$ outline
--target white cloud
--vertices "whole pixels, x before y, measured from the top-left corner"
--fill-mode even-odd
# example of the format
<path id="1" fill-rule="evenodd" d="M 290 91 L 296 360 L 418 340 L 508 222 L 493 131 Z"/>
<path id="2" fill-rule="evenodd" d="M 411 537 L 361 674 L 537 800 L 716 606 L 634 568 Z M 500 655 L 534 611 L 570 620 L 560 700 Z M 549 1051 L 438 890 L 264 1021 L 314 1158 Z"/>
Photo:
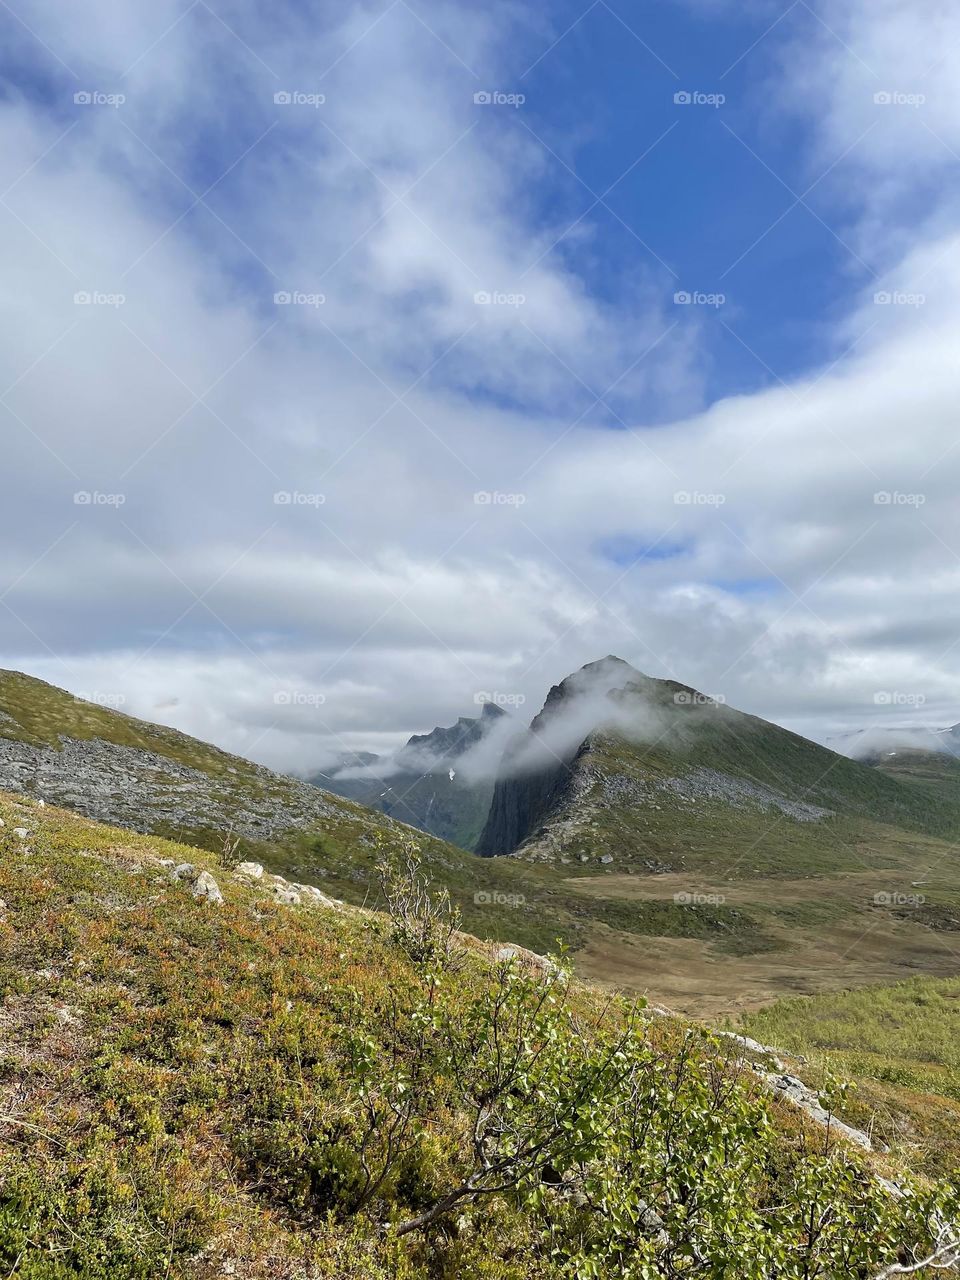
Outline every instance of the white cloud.
<path id="1" fill-rule="evenodd" d="M 785 386 L 701 408 L 695 332 L 666 318 L 672 284 L 653 269 L 638 279 L 633 309 L 607 304 L 549 248 L 575 214 L 547 219 L 528 197 L 552 165 L 534 138 L 473 105 L 474 88 L 514 85 L 530 20 L 514 8 L 435 7 L 429 32 L 400 4 L 364 35 L 377 14 L 356 5 L 331 24 L 279 7 L 266 23 L 246 4 L 224 14 L 253 53 L 200 7 L 162 34 L 188 6 L 70 9 L 35 0 L 29 23 L 76 73 L 76 79 L 23 32 L 14 54 L 54 79 L 45 99 L 34 86 L 0 104 L 0 147 L 9 213 L 0 207 L 0 378 L 10 412 L 1 419 L 9 475 L 4 494 L 0 626 L 5 661 L 76 689 L 120 692 L 134 713 L 167 721 L 287 768 L 309 767 L 349 748 L 383 749 L 470 709 L 479 689 L 523 694 L 534 711 L 550 683 L 607 651 L 813 733 L 879 716 L 876 689 L 923 689 L 927 717 L 955 721 L 960 682 L 955 607 L 960 545 L 955 518 L 960 250 L 950 204 L 930 205 L 919 235 L 900 216 L 910 183 L 936 177 L 947 146 L 960 146 L 951 17 L 924 4 L 904 33 L 899 5 L 834 4 L 825 30 L 789 51 L 784 101 L 808 114 L 829 160 L 876 119 L 834 178 L 858 183 L 858 246 L 880 273 L 836 328 L 837 364 Z M 640 362 L 611 398 L 630 430 L 596 430 L 577 418 L 611 384 L 659 337 L 655 360 Z M 871 96 L 885 87 L 908 93 L 923 72 L 932 114 L 878 108 Z M 317 73 L 332 64 L 323 109 L 272 106 L 276 88 L 318 92 Z M 124 82 L 124 107 L 73 109 L 75 87 L 112 89 Z M 325 294 L 322 305 L 273 305 L 276 289 Z M 76 291 L 125 294 L 123 306 L 73 304 Z M 611 540 L 628 554 L 659 549 L 632 568 L 602 553 Z M 479 291 L 524 294 L 522 305 L 474 303 Z M 123 496 L 123 504 L 74 504 L 77 491 Z M 874 292 L 924 296 L 923 305 L 874 302 Z M 323 701 L 275 702 L 284 688 L 323 694 Z M 201 205 L 171 170 L 198 192 L 238 161 Z M 678 420 L 652 430 L 643 424 L 672 406 Z"/>

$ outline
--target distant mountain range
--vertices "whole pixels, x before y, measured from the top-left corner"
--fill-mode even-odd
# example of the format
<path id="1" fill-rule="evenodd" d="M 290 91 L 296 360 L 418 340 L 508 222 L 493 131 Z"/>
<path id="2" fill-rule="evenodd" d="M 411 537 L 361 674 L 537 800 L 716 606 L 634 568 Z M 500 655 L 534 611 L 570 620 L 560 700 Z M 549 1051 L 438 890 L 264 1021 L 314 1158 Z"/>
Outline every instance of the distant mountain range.
<path id="1" fill-rule="evenodd" d="M 921 751 L 960 756 L 960 723 L 949 727 L 935 728 L 924 726 L 882 727 L 870 727 L 833 736 L 827 740 L 827 745 L 836 751 L 855 759 L 874 763 L 901 750 Z"/>
<path id="2" fill-rule="evenodd" d="M 460 717 L 453 726 L 436 728 L 429 733 L 411 736 L 407 743 L 391 756 L 381 757 L 366 752 L 346 757 L 337 767 L 310 775 L 307 781 L 398 819 L 466 849 L 474 849 L 486 820 L 493 791 L 494 772 L 504 743 L 509 716 L 498 705 L 486 701 L 477 717 Z M 481 749 L 488 742 L 492 748 L 485 760 Z"/>

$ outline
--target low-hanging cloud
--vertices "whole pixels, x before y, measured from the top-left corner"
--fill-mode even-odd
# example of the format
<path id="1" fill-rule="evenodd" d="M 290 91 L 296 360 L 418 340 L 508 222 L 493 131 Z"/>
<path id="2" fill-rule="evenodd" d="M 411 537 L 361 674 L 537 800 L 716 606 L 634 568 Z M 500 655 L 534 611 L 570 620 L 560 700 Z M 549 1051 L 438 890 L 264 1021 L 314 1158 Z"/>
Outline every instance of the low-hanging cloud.
<path id="1" fill-rule="evenodd" d="M 923 697 L 923 720 L 954 723 L 960 703 L 955 515 L 960 265 L 957 209 L 936 183 L 960 134 L 953 55 L 930 68 L 929 113 L 873 114 L 873 95 L 927 72 L 924 49 L 952 49 L 956 20 L 931 0 L 913 7 L 830 0 L 825 18 L 861 63 L 825 34 L 783 45 L 784 73 L 768 91 L 770 109 L 797 110 L 817 144 L 811 182 L 869 125 L 874 127 L 816 190 L 843 185 L 852 245 L 878 277 L 837 306 L 821 368 L 706 407 L 696 325 L 665 311 L 674 288 L 655 267 L 636 273 L 629 304 L 609 302 L 552 247 L 572 219 L 532 215 L 523 187 L 548 180 L 552 162 L 522 128 L 509 135 L 473 106 L 471 77 L 401 4 L 370 32 L 366 6 L 234 5 L 231 20 L 273 75 L 200 5 L 170 29 L 161 7 L 31 3 L 30 26 L 63 66 L 27 30 L 12 25 L 0 109 L 4 198 L 0 361 L 6 486 L 0 556 L 2 662 L 125 706 L 281 768 L 305 771 L 361 748 L 390 756 L 417 725 L 445 723 L 481 689 L 503 689 L 535 708 L 551 683 L 612 648 L 647 672 L 723 692 L 732 703 L 815 736 L 890 718 L 876 691 Z M 508 83 L 553 37 L 534 8 L 509 3 L 482 10 L 446 0 L 432 7 L 430 24 L 489 84 Z M 73 109 L 73 92 L 129 71 L 123 110 Z M 344 53 L 328 80 L 326 111 L 273 105 L 276 88 L 305 89 Z M 626 429 L 608 430 L 590 418 L 590 393 L 617 380 L 612 403 Z M 523 307 L 477 306 L 474 293 L 510 288 L 530 264 Z M 586 701 L 558 734 L 558 755 L 572 748 L 596 711 Z M 901 199 L 922 169 L 927 217 L 900 217 Z M 275 292 L 324 294 L 323 305 L 274 304 Z M 83 292 L 125 296 L 123 306 L 74 304 Z M 924 298 L 923 307 L 876 304 L 875 294 Z M 125 499 L 77 505 L 77 492 Z M 224 178 L 206 193 L 203 161 Z"/>

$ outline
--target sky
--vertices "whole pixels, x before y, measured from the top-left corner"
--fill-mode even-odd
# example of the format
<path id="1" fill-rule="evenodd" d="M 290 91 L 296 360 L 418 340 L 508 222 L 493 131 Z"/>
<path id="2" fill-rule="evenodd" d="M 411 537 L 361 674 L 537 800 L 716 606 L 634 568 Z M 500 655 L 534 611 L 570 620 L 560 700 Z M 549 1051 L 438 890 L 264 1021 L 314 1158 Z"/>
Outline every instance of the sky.
<path id="1" fill-rule="evenodd" d="M 533 716 L 551 683 L 609 652 L 820 740 L 844 729 L 960 720 L 960 542 L 956 498 L 960 444 L 960 10 L 936 0 L 677 0 L 575 3 L 270 0 L 90 0 L 82 6 L 15 0 L 0 7 L 0 458 L 0 663 L 289 771 L 313 770 L 354 749 L 382 751 L 493 699 Z"/>

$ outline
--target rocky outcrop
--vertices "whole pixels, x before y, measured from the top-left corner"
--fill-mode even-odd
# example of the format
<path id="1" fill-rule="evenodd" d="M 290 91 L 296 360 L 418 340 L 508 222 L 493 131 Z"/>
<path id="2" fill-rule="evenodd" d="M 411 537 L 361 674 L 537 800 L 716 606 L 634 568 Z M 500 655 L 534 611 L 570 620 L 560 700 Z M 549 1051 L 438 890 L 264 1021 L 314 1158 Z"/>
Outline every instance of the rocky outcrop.
<path id="1" fill-rule="evenodd" d="M 264 869 L 262 865 L 255 862 L 246 861 L 238 864 L 233 870 L 234 875 L 241 877 L 247 877 L 251 879 L 258 880 L 262 878 L 264 873 Z"/>
<path id="2" fill-rule="evenodd" d="M 239 763 L 244 770 L 211 775 L 158 753 L 96 739 L 61 738 L 61 748 L 42 747 L 0 736 L 0 790 L 32 794 L 96 820 L 142 832 L 217 829 L 251 839 L 268 840 L 297 826 L 336 814 L 332 802 L 317 788 L 245 761 Z"/>
<path id="3" fill-rule="evenodd" d="M 505 752 L 491 802 L 488 818 L 475 851 L 485 857 L 513 853 L 524 841 L 535 835 L 549 818 L 558 816 L 561 808 L 572 803 L 571 789 L 575 789 L 578 779 L 577 763 L 588 747 L 589 723 L 584 723 L 584 736 L 578 741 L 554 735 L 551 730 L 568 714 L 573 721 L 576 705 L 595 704 L 597 721 L 602 717 L 603 699 L 633 680 L 644 678 L 625 662 L 611 655 L 588 665 L 551 688 L 541 709 L 526 734 L 519 736 Z"/>
<path id="4" fill-rule="evenodd" d="M 202 871 L 193 882 L 191 890 L 193 896 L 213 904 L 223 903 L 223 895 L 215 879 L 209 871 Z"/>
<path id="5" fill-rule="evenodd" d="M 819 1095 L 797 1077 L 785 1072 L 778 1071 L 773 1073 L 762 1073 L 762 1077 L 778 1099 L 789 1102 L 803 1110 L 809 1117 L 825 1127 L 829 1126 L 832 1131 L 868 1151 L 873 1150 L 873 1144 L 870 1137 L 864 1132 L 843 1122 L 821 1105 Z"/>

